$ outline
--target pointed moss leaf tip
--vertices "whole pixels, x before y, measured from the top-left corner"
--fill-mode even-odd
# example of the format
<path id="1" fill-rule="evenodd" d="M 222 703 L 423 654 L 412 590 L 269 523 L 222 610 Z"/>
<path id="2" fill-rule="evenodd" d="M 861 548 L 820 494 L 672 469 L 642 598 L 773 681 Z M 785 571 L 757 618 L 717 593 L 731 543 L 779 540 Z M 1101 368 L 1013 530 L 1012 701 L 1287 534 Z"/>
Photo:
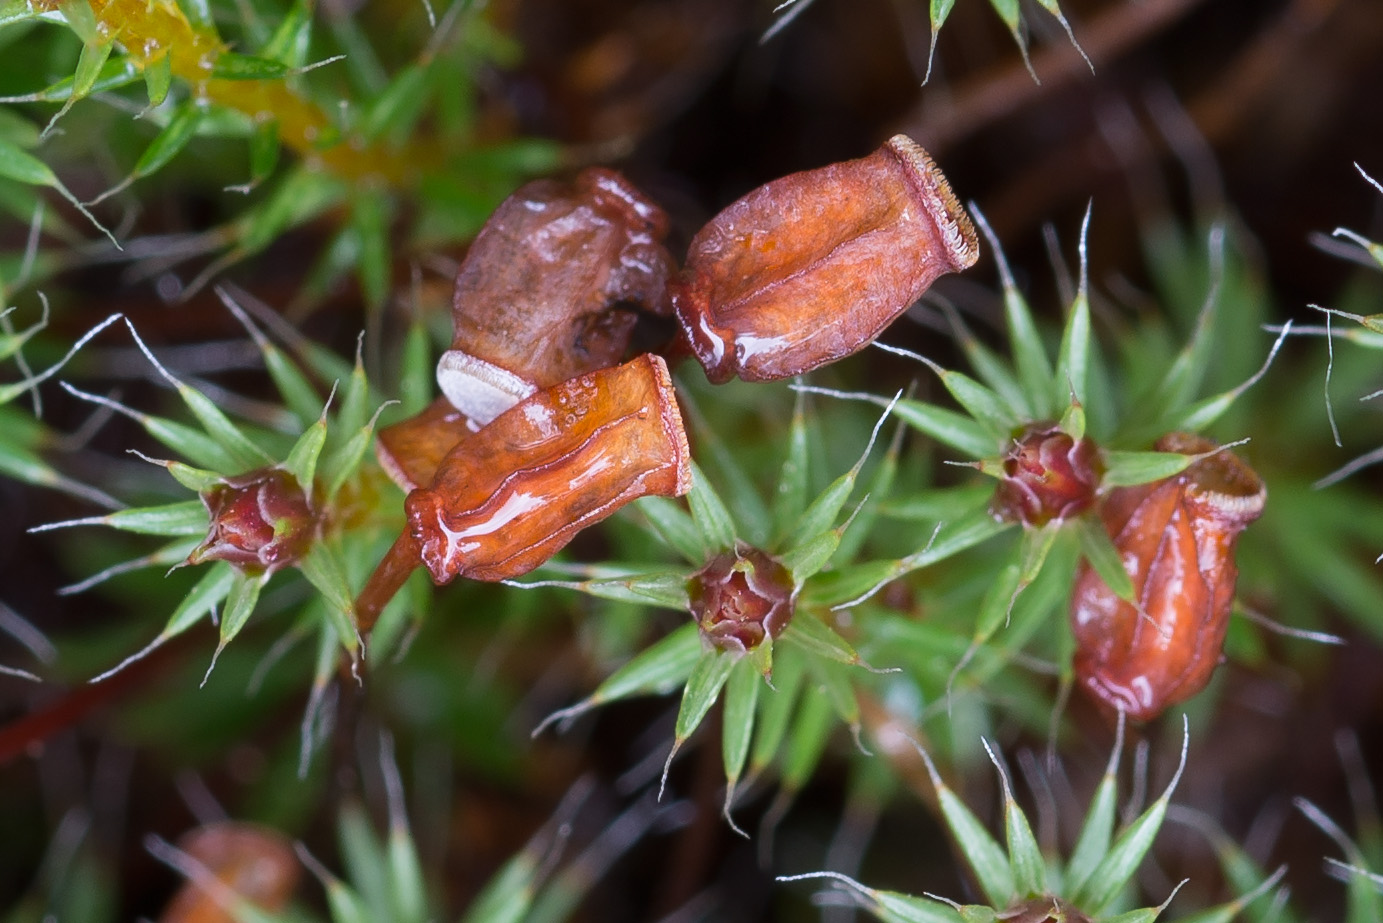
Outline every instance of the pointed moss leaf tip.
<path id="1" fill-rule="evenodd" d="M 981 742 L 999 776 L 1003 793 L 1005 826 L 1009 859 L 1013 869 L 1015 892 L 1019 898 L 1035 897 L 1043 892 L 1045 884 L 1045 863 L 1039 846 L 1026 816 L 1014 798 L 1008 773 L 987 739 L 982 737 Z"/>
<path id="2" fill-rule="evenodd" d="M 692 489 L 686 494 L 693 520 L 697 527 L 704 551 L 708 553 L 733 548 L 736 537 L 736 526 L 727 507 L 694 460 L 691 464 L 693 478 Z"/>
<path id="3" fill-rule="evenodd" d="M 265 366 L 289 409 L 298 419 L 300 423 L 305 423 L 316 415 L 320 400 L 315 388 L 299 367 L 289 360 L 282 350 L 273 344 L 237 301 L 225 285 L 219 284 L 212 288 L 216 296 L 246 331 L 260 353 Z"/>
<path id="4" fill-rule="evenodd" d="M 572 706 L 553 712 L 534 729 L 531 736 L 535 737 L 554 724 L 560 724 L 563 730 L 579 716 L 601 704 L 638 695 L 667 693 L 684 683 L 704 653 L 697 626 L 689 621 L 639 653 L 607 677 L 588 698 Z"/>
<path id="5" fill-rule="evenodd" d="M 1092 75 L 1096 73 L 1095 66 L 1077 39 L 1070 23 L 1056 0 L 1038 0 L 1039 4 L 1053 16 L 1063 28 L 1071 45 L 1081 57 Z"/>
<path id="6" fill-rule="evenodd" d="M 98 516 L 85 517 L 43 524 L 29 529 L 30 534 L 77 526 L 100 525 L 139 534 L 172 536 L 179 535 L 193 535 L 205 531 L 207 523 L 206 510 L 199 501 L 194 500 L 149 507 L 124 509 Z"/>
<path id="7" fill-rule="evenodd" d="M 991 433 L 995 440 L 1000 440 L 1019 422 L 1012 410 L 996 392 L 967 375 L 945 369 L 930 359 L 915 352 L 876 341 L 874 345 L 883 351 L 906 357 L 924 364 L 938 376 L 951 395 L 970 417 Z"/>
<path id="8" fill-rule="evenodd" d="M 18 382 L 7 384 L 0 388 L 0 406 L 52 377 L 59 371 L 95 336 L 116 322 L 125 319 L 122 313 L 110 315 L 87 331 L 75 341 L 60 359 L 43 371 Z M 46 297 L 41 295 L 44 305 L 44 315 L 41 323 L 46 323 L 48 311 Z"/>
<path id="9" fill-rule="evenodd" d="M 304 494 L 312 496 L 317 465 L 327 438 L 327 417 L 330 406 L 337 389 L 334 384 L 332 390 L 315 422 L 307 428 L 292 447 L 282 466 L 296 481 Z"/>
<path id="10" fill-rule="evenodd" d="M 1114 841 L 1082 887 L 1072 895 L 1073 901 L 1091 914 L 1098 915 L 1108 909 L 1123 888 L 1133 877 L 1159 831 L 1171 797 L 1185 769 L 1189 746 L 1189 721 L 1183 713 L 1183 740 L 1179 765 L 1163 794 L 1123 831 Z"/>
<path id="11" fill-rule="evenodd" d="M 929 753 L 914 738 L 907 738 L 923 760 L 937 796 L 944 820 L 984 893 L 987 901 L 994 906 L 1007 906 L 1015 893 L 1013 868 L 1004 850 L 985 828 L 983 824 L 964 803 L 942 780 Z"/>
<path id="12" fill-rule="evenodd" d="M 182 601 L 169 618 L 163 630 L 145 647 L 125 658 L 110 669 L 92 678 L 89 682 L 93 684 L 103 682 L 152 653 L 169 640 L 187 629 L 205 614 L 214 610 L 229 594 L 235 574 L 227 565 L 221 563 L 208 570 Z"/>
<path id="13" fill-rule="evenodd" d="M 1381 183 L 1366 172 L 1358 162 L 1354 162 L 1355 168 L 1365 180 L 1376 188 L 1381 193 L 1383 193 L 1383 183 Z"/>
<path id="14" fill-rule="evenodd" d="M 520 589 L 557 588 L 570 589 L 595 597 L 662 607 L 677 610 L 686 610 L 689 604 L 686 576 L 679 573 L 646 573 L 614 578 L 592 579 L 576 581 L 554 580 L 521 581 L 511 580 L 501 581 L 505 585 Z"/>
<path id="15" fill-rule="evenodd" d="M 126 317 L 125 324 L 140 351 L 155 369 L 178 393 L 180 397 L 209 436 L 218 444 L 241 466 L 248 468 L 264 464 L 272 464 L 275 460 L 266 452 L 252 441 L 220 409 L 216 404 L 199 391 L 187 385 L 179 379 L 161 363 L 139 335 L 133 323 Z"/>
<path id="16" fill-rule="evenodd" d="M 1376 887 L 1383 893 L 1383 876 L 1368 869 L 1342 861 L 1333 857 L 1323 857 L 1327 867 L 1327 874 L 1336 879 L 1347 882 L 1356 877 L 1361 877 L 1372 883 Z M 1285 871 L 1285 866 L 1279 868 L 1279 872 Z"/>
<path id="17" fill-rule="evenodd" d="M 872 451 L 882 427 L 901 399 L 903 391 L 899 390 L 894 396 L 875 423 L 864 449 L 852 467 L 836 479 L 810 503 L 798 519 L 792 533 L 798 540 L 795 548 L 813 542 L 834 529 L 836 518 L 853 490 L 859 474 Z"/>
<path id="18" fill-rule="evenodd" d="M 1265 376 L 1293 328 L 1293 320 L 1288 320 L 1282 327 L 1261 367 L 1240 384 L 1229 390 L 1194 403 L 1183 410 L 1170 416 L 1165 422 L 1164 431 L 1182 430 L 1194 432 L 1207 428 L 1231 408 L 1237 399 Z"/>
<path id="19" fill-rule="evenodd" d="M 22 184 L 50 188 L 65 200 L 106 236 L 117 250 L 122 249 L 112 232 L 99 222 L 45 163 L 24 151 L 11 141 L 0 139 L 0 175 Z"/>
<path id="20" fill-rule="evenodd" d="M 29 671 L 19 668 L 0 665 L 0 675 L 8 676 L 33 682 L 42 682 L 42 678 Z"/>
<path id="21" fill-rule="evenodd" d="M 189 489 L 201 493 L 223 480 L 223 475 L 219 472 L 198 468 L 173 460 L 150 457 L 136 449 L 126 449 L 128 453 L 133 455 L 148 463 L 165 468 L 177 482 Z"/>
<path id="22" fill-rule="evenodd" d="M 762 684 L 760 673 L 752 661 L 745 659 L 732 670 L 726 686 L 722 727 L 722 755 L 726 778 L 726 790 L 722 815 L 731 828 L 744 837 L 749 837 L 734 821 L 731 812 L 742 774 L 748 757 L 758 700 Z"/>

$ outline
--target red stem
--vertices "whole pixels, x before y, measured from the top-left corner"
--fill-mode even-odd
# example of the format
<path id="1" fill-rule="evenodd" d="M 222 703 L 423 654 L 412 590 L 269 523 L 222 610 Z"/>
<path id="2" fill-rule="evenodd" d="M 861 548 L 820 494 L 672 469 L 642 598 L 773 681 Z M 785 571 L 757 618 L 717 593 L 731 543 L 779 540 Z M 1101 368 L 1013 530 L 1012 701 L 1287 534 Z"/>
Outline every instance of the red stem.
<path id="1" fill-rule="evenodd" d="M 420 565 L 420 547 L 406 528 L 383 558 L 367 582 L 356 602 L 356 614 L 358 630 L 363 634 L 368 633 L 376 623 L 382 610 L 401 588 L 414 569 Z"/>
<path id="2" fill-rule="evenodd" d="M 55 735 L 74 726 L 94 709 L 114 702 L 153 679 L 171 662 L 171 655 L 181 651 L 184 636 L 154 650 L 147 656 L 100 682 L 83 684 L 67 692 L 55 701 L 0 728 L 0 767 L 24 754 L 33 752 Z"/>

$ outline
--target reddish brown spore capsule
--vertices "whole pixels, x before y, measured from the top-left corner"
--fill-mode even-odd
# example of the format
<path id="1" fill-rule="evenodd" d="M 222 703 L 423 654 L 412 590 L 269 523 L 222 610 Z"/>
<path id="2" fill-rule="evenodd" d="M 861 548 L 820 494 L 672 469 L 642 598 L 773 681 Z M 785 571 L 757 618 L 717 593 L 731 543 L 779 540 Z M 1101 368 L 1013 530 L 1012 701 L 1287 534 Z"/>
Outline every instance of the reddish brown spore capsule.
<path id="1" fill-rule="evenodd" d="M 581 172 L 572 184 L 543 179 L 523 186 L 500 205 L 473 242 L 457 276 L 453 305 L 454 343 L 438 362 L 437 377 L 442 391 L 456 409 L 481 426 L 525 397 L 574 377 L 621 362 L 626 352 L 638 309 L 667 313 L 667 282 L 674 265 L 662 242 L 667 230 L 667 216 L 617 172 L 592 167 Z"/>
<path id="2" fill-rule="evenodd" d="M 310 548 L 318 533 L 319 521 L 311 501 L 291 473 L 273 466 L 229 478 L 202 493 L 201 497 L 211 519 L 207 537 L 189 557 L 189 563 L 199 563 L 210 560 L 223 560 L 248 573 L 271 573 L 300 559 Z"/>
<path id="3" fill-rule="evenodd" d="M 867 345 L 942 274 L 967 269 L 978 258 L 978 243 L 973 226 L 931 158 L 911 139 L 899 134 L 868 157 L 790 175 L 758 188 L 717 214 L 692 240 L 684 270 L 671 289 L 681 332 L 712 381 L 722 382 L 735 375 L 749 381 L 786 378 L 849 355 Z"/>
<path id="4" fill-rule="evenodd" d="M 1153 483 L 1111 491 L 1101 504 L 1100 514 L 1131 578 L 1138 607 L 1119 599 L 1087 564 L 1081 565 L 1073 592 L 1071 621 L 1077 644 L 1074 667 L 1081 684 L 1100 701 L 1141 721 L 1154 718 L 1167 708 L 1192 696 L 1206 686 L 1221 655 L 1237 577 L 1234 555 L 1238 534 L 1261 513 L 1267 492 L 1260 478 L 1231 452 L 1222 451 L 1197 461 L 1177 476 Z M 1193 454 L 1214 451 L 1216 444 L 1193 435 L 1172 433 L 1157 442 L 1157 450 Z"/>
<path id="5" fill-rule="evenodd" d="M 524 574 L 546 561 L 583 529 L 605 518 L 627 503 L 644 495 L 681 496 L 690 486 L 690 458 L 680 414 L 665 363 L 659 357 L 645 355 L 615 368 L 601 370 L 560 383 L 523 401 L 462 442 L 443 461 L 431 486 L 413 491 L 406 500 L 408 530 L 435 582 L 444 583 L 458 576 L 495 582 Z"/>
<path id="6" fill-rule="evenodd" d="M 417 415 L 383 428 L 378 432 L 375 449 L 380 463 L 391 479 L 406 491 L 431 483 L 444 457 L 464 438 L 480 429 L 444 397 L 439 397 Z"/>
<path id="7" fill-rule="evenodd" d="M 754 650 L 767 638 L 777 638 L 789 623 L 794 611 L 796 588 L 790 573 L 778 560 L 761 550 L 739 542 L 735 549 L 718 554 L 688 582 L 691 613 L 706 640 L 718 648 L 743 652 Z"/>
<path id="8" fill-rule="evenodd" d="M 1033 424 L 1014 440 L 1002 461 L 1003 472 L 990 507 L 992 514 L 1002 520 L 1037 527 L 1076 516 L 1088 509 L 1095 501 L 1103 468 L 1098 449 L 1093 441 L 1087 438 L 1076 440 L 1053 424 Z"/>
<path id="9" fill-rule="evenodd" d="M 201 827 L 182 838 L 178 844 L 180 850 L 210 873 L 226 889 L 220 897 L 229 892 L 271 915 L 286 908 L 300 877 L 301 870 L 290 840 L 274 830 L 246 823 L 224 822 Z M 236 918 L 211 891 L 215 884 L 194 878 L 187 881 L 165 908 L 158 923 L 232 923 Z"/>

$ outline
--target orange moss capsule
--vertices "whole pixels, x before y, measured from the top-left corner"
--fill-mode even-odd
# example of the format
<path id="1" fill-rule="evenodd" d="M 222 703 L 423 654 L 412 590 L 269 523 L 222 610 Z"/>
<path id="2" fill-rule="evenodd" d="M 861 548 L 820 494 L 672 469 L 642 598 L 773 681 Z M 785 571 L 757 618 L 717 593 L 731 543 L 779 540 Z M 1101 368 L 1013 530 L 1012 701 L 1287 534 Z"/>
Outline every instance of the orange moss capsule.
<path id="1" fill-rule="evenodd" d="M 1072 598 L 1071 621 L 1077 644 L 1074 668 L 1080 683 L 1099 700 L 1140 720 L 1153 719 L 1168 707 L 1194 695 L 1206 685 L 1220 659 L 1237 577 L 1234 553 L 1238 534 L 1262 512 L 1267 490 L 1258 475 L 1231 452 L 1222 451 L 1195 462 L 1177 476 L 1154 483 L 1113 490 L 1101 503 L 1100 514 L 1131 578 L 1138 607 L 1118 598 L 1086 563 L 1078 572 Z M 1173 432 L 1157 442 L 1157 450 L 1197 455 L 1215 450 L 1215 443 L 1193 435 Z"/>
<path id="2" fill-rule="evenodd" d="M 603 519 L 634 499 L 647 495 L 680 496 L 691 487 L 690 453 L 667 367 L 662 358 L 646 354 L 623 365 L 578 376 L 521 401 L 478 432 L 461 440 L 444 458 L 430 486 L 411 491 L 405 502 L 408 527 L 376 570 L 357 602 L 357 616 L 362 630 L 371 627 L 380 610 L 420 561 L 438 585 L 460 576 L 495 582 L 528 573 L 563 548 L 579 531 Z"/>
<path id="3" fill-rule="evenodd" d="M 722 382 L 736 375 L 746 380 L 770 380 L 792 376 L 849 355 L 867 345 L 942 274 L 966 269 L 978 259 L 978 243 L 973 226 L 944 178 L 925 151 L 905 135 L 897 135 L 867 157 L 790 175 L 757 188 L 719 213 L 693 238 L 682 274 L 672 286 L 673 303 L 683 336 L 712 381 Z"/>
<path id="4" fill-rule="evenodd" d="M 444 397 L 438 397 L 419 414 L 382 429 L 378 433 L 375 448 L 380 463 L 391 479 L 406 491 L 431 483 L 444 457 L 463 439 L 480 429 Z"/>
<path id="5" fill-rule="evenodd" d="M 159 923 L 233 923 L 237 919 L 226 906 L 228 896 L 241 899 L 270 914 L 276 913 L 286 908 L 302 872 L 290 840 L 274 830 L 247 823 L 223 822 L 201 827 L 184 836 L 178 843 L 178 849 L 194 862 L 186 871 L 210 872 L 210 878 L 203 874 L 193 874 L 168 904 L 159 918 Z"/>
<path id="6" fill-rule="evenodd" d="M 610 170 L 589 167 L 570 184 L 544 179 L 524 185 L 499 206 L 472 244 L 457 276 L 453 305 L 454 343 L 437 364 L 438 385 L 454 407 L 481 427 L 525 397 L 579 375 L 616 364 L 624 358 L 638 309 L 667 313 L 667 282 L 674 265 L 662 242 L 667 230 L 667 215 L 620 175 Z"/>
<path id="7" fill-rule="evenodd" d="M 690 455 L 666 364 L 658 357 L 646 354 L 626 364 L 570 379 L 521 402 L 474 436 L 464 440 L 444 459 L 432 486 L 413 491 L 405 501 L 410 531 L 435 582 L 444 583 L 457 576 L 496 581 L 524 574 L 549 559 L 583 528 L 600 521 L 628 502 L 646 494 L 681 495 L 690 487 Z"/>

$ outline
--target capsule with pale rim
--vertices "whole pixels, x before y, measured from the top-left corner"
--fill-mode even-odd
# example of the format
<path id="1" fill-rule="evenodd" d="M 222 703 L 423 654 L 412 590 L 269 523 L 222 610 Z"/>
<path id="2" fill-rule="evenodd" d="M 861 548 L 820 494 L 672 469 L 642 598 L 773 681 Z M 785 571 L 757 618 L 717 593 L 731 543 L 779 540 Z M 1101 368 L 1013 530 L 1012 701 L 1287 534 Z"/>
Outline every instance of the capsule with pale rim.
<path id="1" fill-rule="evenodd" d="M 1115 489 L 1101 502 L 1100 515 L 1131 579 L 1137 605 L 1120 599 L 1086 563 L 1078 572 L 1072 597 L 1071 622 L 1077 645 L 1074 666 L 1079 681 L 1097 700 L 1136 719 L 1148 720 L 1204 689 L 1220 659 L 1237 579 L 1235 548 L 1239 533 L 1262 513 L 1267 491 L 1259 476 L 1235 455 L 1198 436 L 1174 432 L 1157 441 L 1157 450 L 1192 455 L 1215 452 L 1194 462 L 1179 475 L 1145 485 Z"/>
<path id="2" fill-rule="evenodd" d="M 668 372 L 662 358 L 646 354 L 623 365 L 574 378 L 525 399 L 471 437 L 462 440 L 443 461 L 431 486 L 412 491 L 405 503 L 409 529 L 435 582 L 444 583 L 458 576 L 495 581 L 521 575 L 543 563 L 571 540 L 580 530 L 603 519 L 628 502 L 648 494 L 679 496 L 690 487 L 690 454 Z"/>
<path id="3" fill-rule="evenodd" d="M 437 363 L 437 382 L 450 403 L 479 428 L 521 400 L 567 379 L 619 363 L 624 358 L 639 309 L 661 314 L 668 311 L 667 283 L 674 264 L 662 242 L 668 227 L 665 213 L 618 173 L 602 168 L 587 168 L 569 184 L 545 178 L 521 187 L 495 210 L 470 247 L 457 275 L 453 303 L 454 342 Z"/>
<path id="4" fill-rule="evenodd" d="M 672 286 L 673 304 L 683 337 L 711 380 L 721 383 L 736 375 L 745 380 L 771 380 L 793 376 L 849 355 L 869 344 L 942 274 L 960 271 L 974 264 L 979 252 L 975 230 L 947 182 L 926 152 L 907 136 L 897 135 L 869 156 L 783 177 L 757 188 L 716 215 L 692 240 L 684 269 Z"/>
<path id="5" fill-rule="evenodd" d="M 366 631 L 418 563 L 426 565 L 435 583 L 444 584 L 459 576 L 484 581 L 498 581 L 520 576 L 547 561 L 585 528 L 608 517 L 625 504 L 645 495 L 680 496 L 691 487 L 690 452 L 667 366 L 662 358 L 647 353 L 622 365 L 575 377 L 525 399 L 474 434 L 462 438 L 443 459 L 430 485 L 413 490 L 405 499 L 406 529 L 374 572 L 355 605 L 359 627 Z"/>

